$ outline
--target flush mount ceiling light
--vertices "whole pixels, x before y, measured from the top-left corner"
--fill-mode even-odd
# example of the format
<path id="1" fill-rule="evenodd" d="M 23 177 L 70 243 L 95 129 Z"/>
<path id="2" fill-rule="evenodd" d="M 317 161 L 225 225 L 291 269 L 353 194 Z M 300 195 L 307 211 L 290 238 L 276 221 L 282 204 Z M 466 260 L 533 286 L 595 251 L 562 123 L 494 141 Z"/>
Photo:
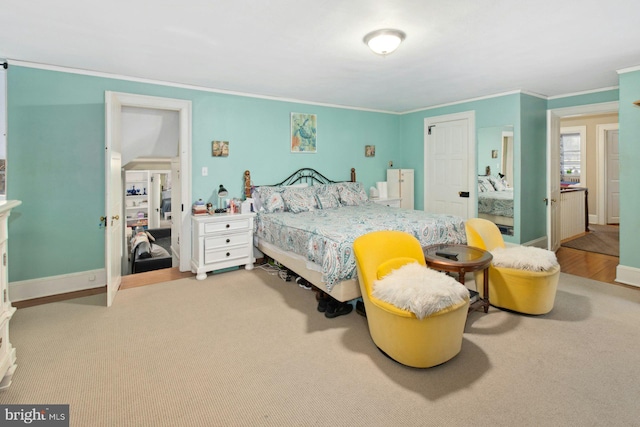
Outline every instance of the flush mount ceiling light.
<path id="1" fill-rule="evenodd" d="M 400 44 L 406 37 L 405 33 L 401 31 L 393 29 L 380 29 L 367 34 L 363 39 L 364 43 L 368 45 L 371 50 L 377 54 L 382 55 L 387 55 L 395 51 Z"/>

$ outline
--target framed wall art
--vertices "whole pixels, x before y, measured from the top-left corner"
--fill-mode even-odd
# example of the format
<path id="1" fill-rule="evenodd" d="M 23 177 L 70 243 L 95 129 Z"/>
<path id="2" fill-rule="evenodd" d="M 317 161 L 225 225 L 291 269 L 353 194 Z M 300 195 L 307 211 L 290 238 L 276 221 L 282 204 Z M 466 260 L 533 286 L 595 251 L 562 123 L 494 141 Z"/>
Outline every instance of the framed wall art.
<path id="1" fill-rule="evenodd" d="M 229 153 L 229 142 L 227 141 L 212 141 L 212 156 L 215 157 L 227 157 Z"/>
<path id="2" fill-rule="evenodd" d="M 375 145 L 365 145 L 365 157 L 375 157 Z"/>
<path id="3" fill-rule="evenodd" d="M 291 113 L 291 137 L 290 141 L 292 153 L 317 153 L 317 117 L 315 114 L 299 113 Z"/>

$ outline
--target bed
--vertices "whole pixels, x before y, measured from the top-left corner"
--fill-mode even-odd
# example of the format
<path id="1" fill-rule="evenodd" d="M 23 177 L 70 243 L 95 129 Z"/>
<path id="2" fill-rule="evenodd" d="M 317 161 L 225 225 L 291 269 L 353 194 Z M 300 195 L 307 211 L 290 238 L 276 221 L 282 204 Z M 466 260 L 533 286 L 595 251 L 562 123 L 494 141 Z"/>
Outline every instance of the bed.
<path id="1" fill-rule="evenodd" d="M 355 260 L 352 249 L 352 242 L 360 235 L 379 230 L 399 230 L 407 232 L 418 238 L 423 246 L 438 243 L 466 243 L 466 237 L 463 219 L 457 216 L 433 214 L 415 210 L 392 208 L 369 201 L 362 184 L 356 181 L 353 168 L 350 181 L 331 181 L 313 169 L 299 169 L 279 184 L 253 187 L 249 184 L 250 174 L 245 172 L 245 192 L 252 196 L 257 214 L 254 228 L 254 245 L 264 254 L 272 258 L 305 279 L 321 291 L 340 301 L 347 301 L 357 298 L 361 295 L 356 276 Z"/>
<path id="2" fill-rule="evenodd" d="M 493 176 L 478 176 L 478 217 L 489 220 L 500 226 L 513 227 L 514 223 L 514 195 L 513 188 L 507 187 L 501 179 Z"/>

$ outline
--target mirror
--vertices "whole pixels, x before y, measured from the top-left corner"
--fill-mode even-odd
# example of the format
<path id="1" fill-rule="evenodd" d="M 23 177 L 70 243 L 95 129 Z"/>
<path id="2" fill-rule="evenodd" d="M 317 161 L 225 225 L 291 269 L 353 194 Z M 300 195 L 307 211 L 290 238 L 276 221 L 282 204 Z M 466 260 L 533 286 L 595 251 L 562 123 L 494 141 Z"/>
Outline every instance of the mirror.
<path id="1" fill-rule="evenodd" d="M 477 170 L 478 186 L 477 192 L 478 206 L 478 217 L 490 220 L 495 223 L 503 235 L 514 235 L 514 186 L 513 177 L 514 129 L 512 124 L 498 127 L 482 128 L 478 130 Z"/>

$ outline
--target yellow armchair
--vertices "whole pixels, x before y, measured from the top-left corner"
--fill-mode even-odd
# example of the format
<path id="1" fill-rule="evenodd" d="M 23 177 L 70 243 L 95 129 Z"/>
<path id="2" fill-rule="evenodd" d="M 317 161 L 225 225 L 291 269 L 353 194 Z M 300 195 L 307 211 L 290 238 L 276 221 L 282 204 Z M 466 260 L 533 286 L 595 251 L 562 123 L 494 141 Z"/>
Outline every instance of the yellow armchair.
<path id="1" fill-rule="evenodd" d="M 419 320 L 414 313 L 402 309 L 372 296 L 373 283 L 391 270 L 410 262 L 417 262 L 421 265 L 426 266 L 422 248 L 418 240 L 412 235 L 398 231 L 377 231 L 361 236 L 355 240 L 353 246 L 362 298 L 364 303 L 371 338 L 377 347 L 389 357 L 404 365 L 420 368 L 426 368 L 441 364 L 451 359 L 460 352 L 469 303 L 468 299 L 462 303 L 451 306 Z"/>
<path id="2" fill-rule="evenodd" d="M 547 271 L 539 272 L 510 268 L 496 267 L 492 265 L 489 269 L 489 300 L 491 305 L 516 312 L 534 315 L 546 314 L 552 310 L 554 305 L 560 270 L 559 266 Z M 501 234 L 495 223 L 479 218 L 466 220 L 465 225 L 468 245 L 491 251 L 498 247 L 506 247 Z M 482 283 L 484 273 L 480 271 L 475 274 L 476 283 Z M 477 290 L 482 294 L 482 289 Z"/>

